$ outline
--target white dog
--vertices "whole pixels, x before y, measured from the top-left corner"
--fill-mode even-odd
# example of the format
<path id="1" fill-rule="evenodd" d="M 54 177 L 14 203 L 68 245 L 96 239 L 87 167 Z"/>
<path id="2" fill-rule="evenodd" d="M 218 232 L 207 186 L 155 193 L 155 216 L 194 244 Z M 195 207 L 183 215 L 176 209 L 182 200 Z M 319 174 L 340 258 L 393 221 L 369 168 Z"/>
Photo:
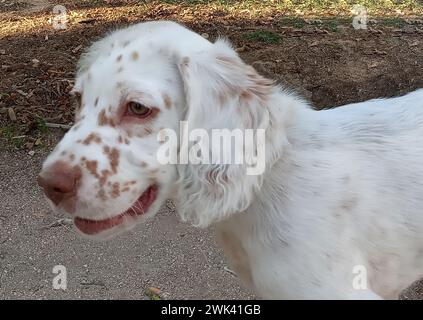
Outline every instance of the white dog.
<path id="1" fill-rule="evenodd" d="M 220 40 L 212 43 L 174 22 L 149 22 L 135 25 L 113 33 L 93 44 L 80 61 L 74 91 L 81 98 L 75 124 L 44 163 L 39 182 L 54 208 L 72 215 L 76 226 L 83 234 L 98 238 L 107 238 L 154 215 L 166 198 L 175 197 L 181 218 L 203 227 L 215 224 L 225 252 L 242 280 L 263 298 L 314 299 L 397 299 L 399 292 L 423 275 L 423 89 L 397 98 L 373 100 L 323 111 L 314 111 L 306 102 L 259 75 L 253 68 L 245 64 L 227 42 Z M 265 129 L 265 172 L 260 175 L 246 175 L 246 164 L 195 164 L 161 165 L 156 156 L 162 142 L 158 137 L 162 129 L 179 130 L 181 120 L 188 122 L 190 128 L 203 128 L 208 132 L 215 128 Z"/>

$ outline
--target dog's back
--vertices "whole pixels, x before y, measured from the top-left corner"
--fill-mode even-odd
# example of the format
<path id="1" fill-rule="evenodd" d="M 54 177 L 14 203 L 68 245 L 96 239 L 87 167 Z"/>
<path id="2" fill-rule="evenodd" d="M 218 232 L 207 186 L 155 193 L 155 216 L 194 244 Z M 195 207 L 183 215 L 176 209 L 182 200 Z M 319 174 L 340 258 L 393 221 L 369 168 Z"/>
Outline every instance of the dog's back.
<path id="1" fill-rule="evenodd" d="M 226 238 L 231 231 L 235 242 L 241 243 L 246 256 L 252 256 L 247 277 L 254 279 L 256 290 L 266 297 L 307 298 L 396 298 L 399 292 L 423 275 L 423 160 L 423 90 L 419 90 L 401 97 L 373 100 L 322 111 L 303 109 L 295 110 L 294 117 L 287 129 L 289 145 L 283 156 L 265 176 L 263 185 L 257 199 L 245 213 L 234 217 L 219 227 Z M 355 272 L 364 267 L 367 290 L 353 287 Z"/>

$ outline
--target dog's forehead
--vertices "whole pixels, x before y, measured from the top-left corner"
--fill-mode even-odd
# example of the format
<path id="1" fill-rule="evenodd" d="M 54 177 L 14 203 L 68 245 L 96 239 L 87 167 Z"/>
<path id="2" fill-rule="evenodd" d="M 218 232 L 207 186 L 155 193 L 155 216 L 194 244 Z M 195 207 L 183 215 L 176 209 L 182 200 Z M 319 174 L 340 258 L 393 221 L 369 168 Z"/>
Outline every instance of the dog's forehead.
<path id="1" fill-rule="evenodd" d="M 81 91 L 86 84 L 84 77 L 88 77 L 91 71 L 91 76 L 101 80 L 102 86 L 113 85 L 120 80 L 134 77 L 160 77 L 168 71 L 175 67 L 172 63 L 175 56 L 181 57 L 188 55 L 192 52 L 208 48 L 211 44 L 210 42 L 199 35 L 173 22 L 151 22 L 133 26 L 115 32 L 94 44 L 82 58 L 79 64 L 79 70 L 75 84 L 76 91 Z"/>
<path id="2" fill-rule="evenodd" d="M 82 92 L 96 90 L 102 90 L 104 94 L 120 92 L 124 90 L 136 86 L 138 82 L 150 82 L 158 80 L 166 76 L 171 67 L 168 54 L 160 50 L 154 53 L 152 51 L 148 52 L 144 52 L 135 48 L 128 48 L 128 50 L 117 50 L 111 51 L 110 55 L 105 57 L 101 57 L 96 60 L 87 68 L 85 72 L 78 74 L 75 83 L 76 90 Z"/>

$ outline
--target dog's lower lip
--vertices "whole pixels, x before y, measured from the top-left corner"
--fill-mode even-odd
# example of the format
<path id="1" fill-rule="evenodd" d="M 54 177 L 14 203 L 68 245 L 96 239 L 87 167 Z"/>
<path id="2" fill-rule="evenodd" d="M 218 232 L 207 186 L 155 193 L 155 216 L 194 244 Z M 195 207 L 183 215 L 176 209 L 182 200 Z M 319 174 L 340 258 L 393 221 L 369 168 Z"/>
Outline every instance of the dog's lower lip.
<path id="1" fill-rule="evenodd" d="M 138 216 L 143 214 L 147 212 L 149 208 L 156 198 L 158 193 L 158 189 L 157 185 L 150 185 L 137 200 L 129 209 L 122 213 L 114 217 L 102 220 L 93 220 L 77 217 L 75 217 L 74 222 L 76 227 L 83 233 L 89 235 L 93 235 L 114 227 L 123 223 L 125 218 L 130 217 Z"/>

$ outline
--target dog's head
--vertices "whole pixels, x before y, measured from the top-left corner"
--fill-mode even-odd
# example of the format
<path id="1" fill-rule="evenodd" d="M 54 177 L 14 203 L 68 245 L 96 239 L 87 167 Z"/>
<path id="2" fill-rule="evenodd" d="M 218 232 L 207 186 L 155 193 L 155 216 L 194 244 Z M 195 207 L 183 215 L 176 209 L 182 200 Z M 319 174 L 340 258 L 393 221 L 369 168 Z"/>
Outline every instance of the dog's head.
<path id="1" fill-rule="evenodd" d="M 162 202 L 177 190 L 182 216 L 204 226 L 246 207 L 260 183 L 260 176 L 247 176 L 244 164 L 163 164 L 157 156 L 170 139 L 164 135 L 168 130 L 180 133 L 183 140 L 188 133 L 180 129 L 180 120 L 186 121 L 191 129 L 202 128 L 208 131 L 214 128 L 267 129 L 269 122 L 269 112 L 265 106 L 272 93 L 273 87 L 270 82 L 257 74 L 254 69 L 244 64 L 233 49 L 224 41 L 220 40 L 213 44 L 202 37 L 175 23 L 169 22 L 150 22 L 133 26 L 116 32 L 93 44 L 80 61 L 73 94 L 79 99 L 75 123 L 46 160 L 39 177 L 39 182 L 54 209 L 73 215 L 76 227 L 84 234 L 102 237 L 107 237 L 132 226 L 157 212 Z M 265 151 L 269 158 L 274 158 L 276 152 L 272 148 Z M 180 152 L 182 142 L 178 139 L 175 151 Z"/>

